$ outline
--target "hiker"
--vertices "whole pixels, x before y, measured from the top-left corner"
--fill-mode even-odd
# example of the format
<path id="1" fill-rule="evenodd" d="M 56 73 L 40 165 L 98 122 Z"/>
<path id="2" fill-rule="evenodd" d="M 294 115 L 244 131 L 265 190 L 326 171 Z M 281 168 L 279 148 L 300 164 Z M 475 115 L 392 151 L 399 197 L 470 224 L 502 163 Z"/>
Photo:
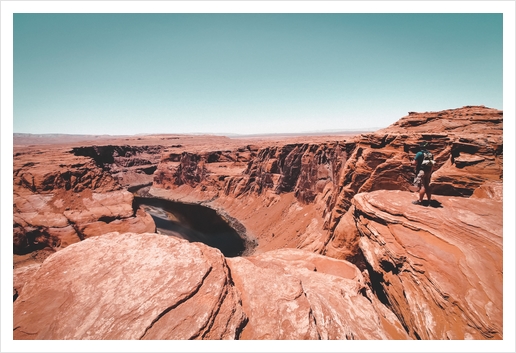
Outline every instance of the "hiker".
<path id="1" fill-rule="evenodd" d="M 427 150 L 428 142 L 422 142 L 419 146 L 420 150 L 417 153 L 412 163 L 415 167 L 416 176 L 413 183 L 417 189 L 419 193 L 419 199 L 411 203 L 419 205 L 423 204 L 423 200 L 425 193 L 429 203 L 431 200 L 431 194 L 430 183 L 431 177 L 433 170 L 433 165 L 436 163 L 433 159 L 433 154 Z"/>

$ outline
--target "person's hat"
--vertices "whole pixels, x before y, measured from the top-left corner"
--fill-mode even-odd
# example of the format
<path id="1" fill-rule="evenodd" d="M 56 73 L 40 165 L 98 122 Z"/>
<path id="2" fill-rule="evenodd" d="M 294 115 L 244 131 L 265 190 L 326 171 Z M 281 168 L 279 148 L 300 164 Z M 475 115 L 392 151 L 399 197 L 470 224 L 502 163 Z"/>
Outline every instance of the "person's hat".
<path id="1" fill-rule="evenodd" d="M 424 148 L 428 146 L 428 142 L 425 141 L 420 143 L 420 148 Z"/>

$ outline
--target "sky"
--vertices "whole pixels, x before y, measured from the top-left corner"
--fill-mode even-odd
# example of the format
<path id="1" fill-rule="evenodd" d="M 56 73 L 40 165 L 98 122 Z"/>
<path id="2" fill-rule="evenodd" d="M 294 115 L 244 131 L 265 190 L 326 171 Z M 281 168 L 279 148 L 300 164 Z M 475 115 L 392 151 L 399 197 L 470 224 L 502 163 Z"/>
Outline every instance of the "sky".
<path id="1" fill-rule="evenodd" d="M 503 110 L 503 35 L 502 13 L 159 13 L 15 13 L 13 19 L 13 132 L 18 133 L 54 133 L 119 135 L 158 133 L 203 133 L 228 134 L 285 133 L 382 128 L 394 123 L 410 111 L 423 112 L 457 108 L 468 105 L 482 105 Z"/>

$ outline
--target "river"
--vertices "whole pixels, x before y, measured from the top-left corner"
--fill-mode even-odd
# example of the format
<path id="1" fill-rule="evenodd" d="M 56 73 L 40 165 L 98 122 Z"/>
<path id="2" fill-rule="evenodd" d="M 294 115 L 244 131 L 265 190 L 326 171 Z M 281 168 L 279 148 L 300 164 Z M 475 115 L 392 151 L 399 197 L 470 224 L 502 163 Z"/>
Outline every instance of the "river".
<path id="1" fill-rule="evenodd" d="M 134 196 L 135 207 L 141 207 L 152 216 L 156 225 L 158 231 L 162 234 L 179 237 L 187 240 L 191 242 L 201 242 L 207 245 L 218 249 L 227 257 L 241 256 L 246 249 L 246 243 L 235 229 L 234 229 L 213 209 L 203 206 L 195 204 L 188 204 L 155 198 L 140 197 Z"/>

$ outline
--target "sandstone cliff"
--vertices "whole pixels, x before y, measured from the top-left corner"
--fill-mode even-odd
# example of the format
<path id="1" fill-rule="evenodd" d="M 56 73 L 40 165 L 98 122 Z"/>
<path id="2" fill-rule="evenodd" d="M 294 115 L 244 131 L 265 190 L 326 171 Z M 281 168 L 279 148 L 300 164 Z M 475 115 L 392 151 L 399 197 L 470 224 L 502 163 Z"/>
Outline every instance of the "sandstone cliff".
<path id="1" fill-rule="evenodd" d="M 502 111 L 481 106 L 459 108 L 436 113 L 411 113 L 392 126 L 372 134 L 363 134 L 348 140 L 289 144 L 258 149 L 253 146 L 232 150 L 195 153 L 188 152 L 164 154 L 154 175 L 154 183 L 149 195 L 195 203 L 202 203 L 227 212 L 245 225 L 250 235 L 258 239 L 257 252 L 270 250 L 285 245 L 289 247 L 302 248 L 321 253 L 326 245 L 322 239 L 331 237 L 342 216 L 349 208 L 354 194 L 379 190 L 408 190 L 415 175 L 411 164 L 420 142 L 426 141 L 436 160 L 432 182 L 433 194 L 451 196 L 471 196 L 475 190 L 486 182 L 501 181 L 503 176 L 503 158 Z M 484 125 L 486 134 L 478 134 Z"/>
<path id="2" fill-rule="evenodd" d="M 44 248 L 60 248 L 92 236 L 116 230 L 141 232 L 154 231 L 155 227 L 150 216 L 133 208 L 133 195 L 121 186 L 130 186 L 121 182 L 135 174 L 147 175 L 138 181 L 147 183 L 153 178 L 145 173 L 148 168 L 152 168 L 152 162 L 127 162 L 121 157 L 113 157 L 112 152 L 120 153 L 125 148 L 101 147 L 73 148 L 70 152 L 54 148 L 23 151 L 15 153 L 13 173 L 14 194 L 13 243 L 15 254 L 24 254 Z M 144 169 L 127 169 L 123 178 L 117 176 L 124 161 L 126 165 Z M 126 148 L 126 153 L 137 148 Z"/>
<path id="3" fill-rule="evenodd" d="M 190 144 L 175 139 L 163 144 L 110 145 L 15 151 L 13 244 L 15 255 L 15 338 L 189 339 L 503 339 L 502 248 L 503 112 L 480 106 L 425 113 L 411 113 L 383 131 L 341 139 L 333 137 L 310 141 L 244 143 L 219 139 L 216 144 Z M 224 258 L 218 250 L 156 234 L 153 219 L 141 209 L 133 207 L 133 192 L 145 196 L 205 205 L 218 211 L 224 218 L 236 225 L 240 234 L 256 245 L 245 257 Z M 411 163 L 420 141 L 427 141 L 437 161 L 432 181 L 435 201 L 423 207 L 410 204 L 416 197 L 407 190 L 414 176 Z M 57 308 L 50 299 L 55 296 L 62 305 Z"/>
<path id="4" fill-rule="evenodd" d="M 345 258 L 361 253 L 373 288 L 381 300 L 396 313 L 411 336 L 420 339 L 502 339 L 503 287 L 503 236 L 502 201 L 495 198 L 467 198 L 440 196 L 426 206 L 407 207 L 412 198 L 410 194 L 402 191 L 382 191 L 356 194 L 349 210 L 342 218 L 326 250 L 326 255 L 337 258 Z"/>
<path id="5" fill-rule="evenodd" d="M 422 212 L 418 206 L 406 207 L 411 199 L 410 193 L 401 191 L 376 191 L 356 195 L 350 209 L 343 218 L 357 226 L 347 228 L 346 238 L 332 239 L 330 243 L 336 258 L 344 247 L 361 258 L 357 265 L 302 250 L 280 249 L 253 256 L 224 259 L 219 251 L 201 244 L 156 234 L 110 233 L 75 244 L 50 256 L 30 278 L 15 303 L 15 338 L 22 339 L 356 339 L 501 339 L 503 335 L 502 314 L 502 202 L 494 199 L 443 197 Z"/>
<path id="6" fill-rule="evenodd" d="M 466 107 L 435 113 L 411 113 L 389 128 L 343 140 L 323 140 L 316 143 L 304 143 L 245 145 L 216 143 L 227 148 L 214 149 L 208 145 L 189 147 L 176 137 L 167 145 L 114 145 L 73 147 L 69 150 L 55 149 L 15 153 L 14 178 L 15 227 L 17 236 L 16 252 L 23 253 L 45 246 L 67 245 L 93 234 L 89 229 L 101 226 L 104 231 L 126 231 L 130 229 L 96 223 L 126 220 L 130 215 L 143 231 L 153 231 L 135 210 L 131 216 L 128 211 L 132 201 L 129 196 L 115 196 L 124 199 L 125 212 L 95 212 L 87 223 L 76 224 L 68 215 L 81 213 L 92 207 L 101 208 L 109 205 L 85 205 L 80 201 L 90 197 L 90 193 L 118 192 L 125 188 L 131 191 L 144 185 L 152 185 L 149 195 L 188 202 L 205 204 L 243 222 L 251 238 L 259 239 L 258 252 L 270 250 L 287 243 L 289 247 L 303 248 L 321 253 L 326 245 L 319 239 L 331 237 L 340 219 L 350 206 L 352 198 L 357 193 L 379 190 L 407 190 L 414 176 L 410 163 L 420 141 L 427 141 L 438 162 L 432 180 L 433 192 L 438 195 L 469 196 L 487 181 L 501 181 L 503 174 L 502 111 L 483 107 Z M 285 217 L 288 222 L 277 222 Z M 262 222 L 265 217 L 272 222 Z"/>

